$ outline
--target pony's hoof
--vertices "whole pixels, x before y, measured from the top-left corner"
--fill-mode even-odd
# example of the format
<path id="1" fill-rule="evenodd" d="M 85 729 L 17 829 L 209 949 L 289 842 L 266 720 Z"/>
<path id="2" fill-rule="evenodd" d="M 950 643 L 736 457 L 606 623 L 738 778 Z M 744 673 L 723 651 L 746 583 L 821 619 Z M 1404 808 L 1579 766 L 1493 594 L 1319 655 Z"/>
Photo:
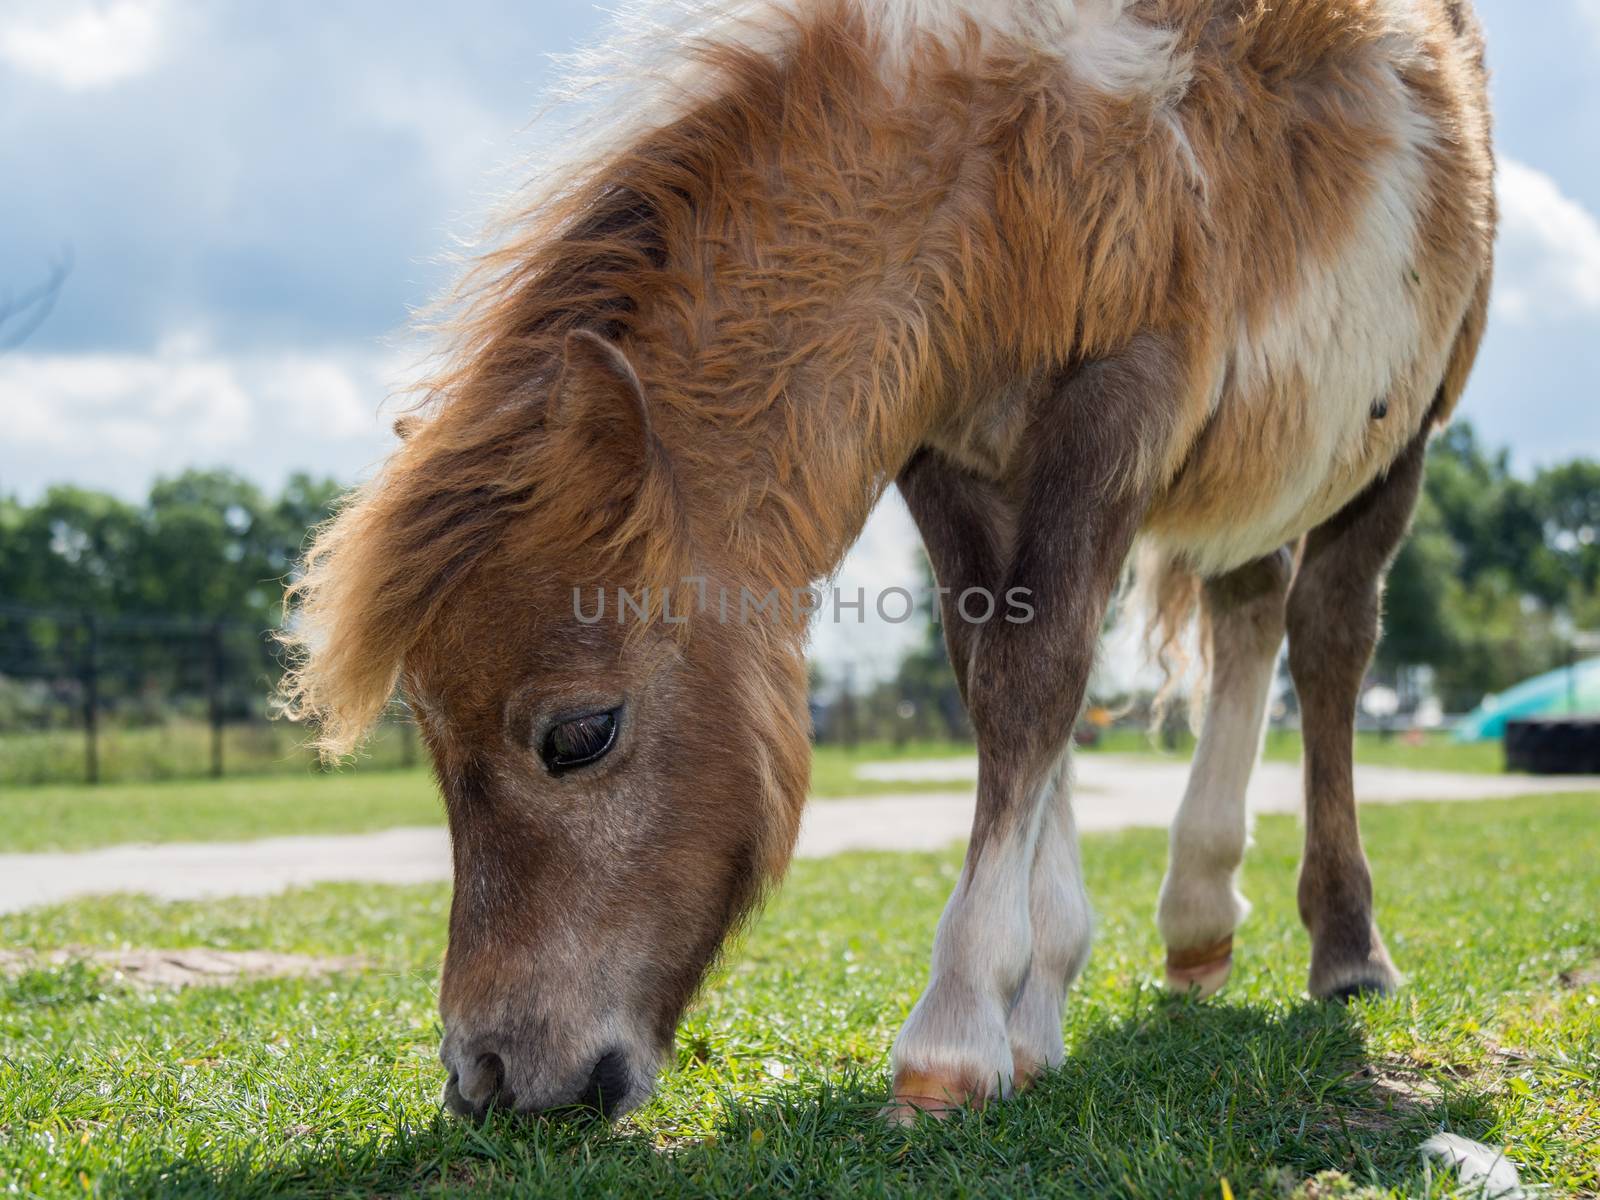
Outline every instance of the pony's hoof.
<path id="1" fill-rule="evenodd" d="M 1169 990 L 1181 995 L 1192 994 L 1202 999 L 1210 997 L 1220 991 L 1231 975 L 1233 940 L 1231 935 L 1215 944 L 1192 951 L 1169 951 L 1166 968 L 1166 984 Z"/>
<path id="2" fill-rule="evenodd" d="M 957 1081 L 938 1078 L 930 1075 L 905 1073 L 895 1079 L 894 1101 L 883 1110 L 882 1116 L 891 1126 L 910 1127 L 923 1117 L 943 1120 L 963 1109 L 981 1109 L 987 1101 L 988 1096 Z"/>
<path id="3" fill-rule="evenodd" d="M 1314 999 L 1343 1005 L 1359 999 L 1376 999 L 1390 996 L 1399 990 L 1405 979 L 1389 960 L 1386 953 L 1379 952 L 1340 968 L 1331 969 L 1315 963 L 1308 984 L 1308 991 Z"/>
<path id="4" fill-rule="evenodd" d="M 1036 1061 L 1031 1057 L 1020 1056 L 1014 1053 L 1013 1058 L 1013 1078 L 1012 1087 L 1014 1092 L 1021 1092 L 1027 1090 L 1042 1077 L 1049 1068 L 1045 1063 Z"/>
<path id="5" fill-rule="evenodd" d="M 1325 998 L 1329 1002 L 1345 1005 L 1355 1000 L 1386 997 L 1394 991 L 1393 987 L 1385 981 L 1374 979 L 1346 984 L 1332 990 Z"/>

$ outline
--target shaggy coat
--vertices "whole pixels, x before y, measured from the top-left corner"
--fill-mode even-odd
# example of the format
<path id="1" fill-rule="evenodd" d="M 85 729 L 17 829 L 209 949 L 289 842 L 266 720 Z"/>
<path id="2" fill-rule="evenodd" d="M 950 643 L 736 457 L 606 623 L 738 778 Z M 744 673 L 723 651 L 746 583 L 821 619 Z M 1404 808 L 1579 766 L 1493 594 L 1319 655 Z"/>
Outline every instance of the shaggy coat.
<path id="1" fill-rule="evenodd" d="M 616 694 L 634 696 L 647 660 L 688 723 L 728 696 L 726 764 L 688 780 L 654 759 L 657 783 L 607 783 L 635 812 L 671 811 L 700 833 L 659 850 L 672 866 L 629 883 L 693 930 L 683 943 L 638 951 L 663 1000 L 651 1021 L 669 1031 L 724 932 L 788 858 L 807 782 L 802 619 L 731 630 L 705 616 L 666 628 L 663 600 L 692 577 L 737 590 L 799 589 L 832 573 L 886 487 L 900 479 L 942 578 L 1034 579 L 1062 591 L 1030 643 L 952 629 L 952 655 L 974 711 L 986 772 L 969 870 L 940 938 L 993 899 L 984 925 L 1023 956 L 972 991 L 1023 985 L 1041 922 L 1084 925 L 1054 956 L 1069 979 L 1088 944 L 1076 883 L 1054 907 L 1028 892 L 1029 871 L 1075 876 L 1069 817 L 1040 817 L 1065 790 L 1054 770 L 1083 693 L 1078 671 L 1136 536 L 1161 607 L 1175 626 L 1202 597 L 1197 581 L 1247 578 L 1216 591 L 1208 628 L 1228 626 L 1231 596 L 1277 597 L 1240 628 L 1277 653 L 1288 569 L 1256 567 L 1368 494 L 1457 404 L 1484 328 L 1495 220 L 1482 39 L 1462 0 L 727 0 L 720 4 L 629 9 L 643 53 L 595 71 L 636 82 L 576 161 L 512 218 L 462 288 L 449 356 L 403 446 L 317 539 L 292 597 L 290 711 L 315 720 L 330 754 L 352 750 L 403 680 L 439 764 L 457 843 L 459 885 L 445 1005 L 525 1040 L 574 1018 L 535 964 L 557 897 L 532 865 L 559 827 L 505 722 L 531 688 L 530 713 L 581 663 L 612 663 Z M 896 1061 L 956 1099 L 977 1098 L 1059 1055 L 1059 982 L 1042 999 L 1043 1047 L 975 1048 L 984 1017 L 915 1016 Z M 612 635 L 570 636 L 569 586 L 650 587 L 655 620 Z M 1216 763 L 1253 755 L 1264 649 L 1241 668 L 1240 716 L 1212 745 Z M 1235 910 L 1168 937 L 1176 970 L 1206 968 L 1242 912 Z M 510 821 L 542 822 L 511 864 L 482 865 Z M 576 940 L 633 946 L 621 907 Z M 542 1085 L 503 1062 L 499 1089 L 529 1107 Z M 461 889 L 482 878 L 519 880 L 494 902 L 473 910 Z M 1023 879 L 1020 913 L 979 853 L 993 829 L 996 871 Z M 1020 743 L 997 714 L 1026 704 L 1037 733 Z M 506 1017 L 512 987 L 525 988 L 543 1023 Z M 1029 700 L 1027 676 L 1053 668 L 1058 697 Z M 936 954 L 934 997 L 942 974 L 973 969 L 956 949 Z M 1231 798 L 1243 783 L 1202 772 L 1201 791 Z M 613 845 L 630 864 L 649 849 L 624 838 Z M 1026 991 L 995 1010 L 1014 1025 Z M 612 868 L 595 865 L 595 886 L 618 887 Z M 577 949 L 563 968 L 590 979 Z"/>

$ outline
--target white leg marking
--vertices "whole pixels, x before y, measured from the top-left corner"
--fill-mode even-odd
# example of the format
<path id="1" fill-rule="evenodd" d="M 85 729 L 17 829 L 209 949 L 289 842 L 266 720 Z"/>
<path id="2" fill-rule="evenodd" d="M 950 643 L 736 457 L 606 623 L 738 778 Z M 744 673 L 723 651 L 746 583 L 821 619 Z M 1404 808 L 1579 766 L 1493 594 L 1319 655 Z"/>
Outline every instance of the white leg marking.
<path id="1" fill-rule="evenodd" d="M 974 862 L 970 859 L 947 905 L 935 934 L 930 982 L 898 1036 L 891 1054 L 897 1099 L 923 1101 L 915 1105 L 932 1111 L 1009 1095 L 1013 1085 L 1013 1065 L 1006 1020 L 1023 982 L 1033 951 L 1030 880 L 1047 800 L 1052 790 L 1047 781 L 1006 831 L 996 830 Z"/>
<path id="2" fill-rule="evenodd" d="M 1077 834 L 1071 806 L 1071 774 L 1068 760 L 1064 758 L 1053 780 L 1033 864 L 1030 891 L 1032 930 L 1032 957 L 1025 981 L 1009 1016 L 1007 1026 L 1014 1067 L 1014 1085 L 1022 1086 L 1037 1074 L 1059 1066 L 1065 1057 L 1061 1019 L 1067 990 L 1082 969 L 1089 955 L 1092 933 L 1092 913 L 1082 877 Z"/>
<path id="3" fill-rule="evenodd" d="M 1213 625 L 1213 673 L 1210 699 L 1184 799 L 1171 829 L 1169 868 L 1160 893 L 1157 922 L 1169 953 L 1168 983 L 1185 991 L 1192 986 L 1209 995 L 1226 980 L 1233 932 L 1249 913 L 1249 904 L 1236 888 L 1236 879 L 1248 838 L 1247 787 L 1264 739 L 1266 704 L 1282 635 L 1282 592 L 1246 603 L 1239 611 L 1220 610 L 1207 599 Z M 1266 614 L 1255 610 L 1259 604 L 1268 606 Z"/>

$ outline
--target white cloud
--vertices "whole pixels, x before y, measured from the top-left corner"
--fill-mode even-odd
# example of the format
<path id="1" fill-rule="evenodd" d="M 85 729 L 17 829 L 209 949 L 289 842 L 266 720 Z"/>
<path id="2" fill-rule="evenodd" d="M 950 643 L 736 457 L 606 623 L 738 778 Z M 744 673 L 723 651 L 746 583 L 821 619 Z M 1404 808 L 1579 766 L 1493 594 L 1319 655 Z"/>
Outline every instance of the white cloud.
<path id="1" fill-rule="evenodd" d="M 1541 318 L 1559 319 L 1600 314 L 1600 221 L 1580 203 L 1564 193 L 1552 177 L 1514 159 L 1501 161 L 1497 186 L 1501 215 L 1495 306 L 1497 315 L 1514 322 L 1529 322 Z"/>
<path id="2" fill-rule="evenodd" d="M 503 114 L 496 114 L 474 97 L 469 84 L 446 76 L 420 78 L 384 64 L 371 68 L 357 88 L 355 100 L 358 112 L 381 129 L 402 133 L 416 140 L 443 187 L 456 196 L 473 196 L 484 190 L 486 169 L 505 170 L 509 158 L 516 125 Z"/>
<path id="3" fill-rule="evenodd" d="M 29 5 L 8 19 L 0 18 L 0 61 L 74 91 L 112 86 L 146 73 L 157 63 L 163 46 L 166 0 L 115 0 L 69 8 L 59 3 Z"/>
<path id="4" fill-rule="evenodd" d="M 140 495 L 153 476 L 194 466 L 226 465 L 271 486 L 293 469 L 313 469 L 352 479 L 377 459 L 392 439 L 380 405 L 401 373 L 396 356 L 376 351 L 223 356 L 189 339 L 178 339 L 149 354 L 16 354 L 0 358 L 0 427 L 7 431 L 0 452 L 0 489 L 31 494 L 63 478 L 130 496 Z"/>
<path id="5" fill-rule="evenodd" d="M 1576 0 L 1579 11 L 1588 22 L 1596 35 L 1597 39 L 1600 39 L 1600 0 Z"/>

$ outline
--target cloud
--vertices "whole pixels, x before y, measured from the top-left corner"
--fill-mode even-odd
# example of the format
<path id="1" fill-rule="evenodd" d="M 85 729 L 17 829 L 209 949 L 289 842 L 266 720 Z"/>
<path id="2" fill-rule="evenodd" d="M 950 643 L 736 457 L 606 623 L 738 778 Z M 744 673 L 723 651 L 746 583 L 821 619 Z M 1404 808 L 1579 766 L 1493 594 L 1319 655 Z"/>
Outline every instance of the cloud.
<path id="1" fill-rule="evenodd" d="M 1597 40 L 1600 40 L 1600 0 L 1575 0 L 1580 13 L 1588 22 L 1595 33 Z"/>
<path id="2" fill-rule="evenodd" d="M 12 23 L 0 26 L 0 59 L 22 71 L 51 81 L 68 90 L 81 91 L 112 86 L 147 73 L 159 59 L 163 43 L 165 0 L 114 0 L 106 4 L 81 5 L 64 13 L 60 5 L 32 5 L 33 20 L 13 18 Z"/>
<path id="3" fill-rule="evenodd" d="M 318 470 L 350 480 L 377 460 L 392 440 L 381 404 L 403 372 L 399 356 L 379 351 L 286 352 L 225 356 L 189 339 L 176 339 L 151 354 L 17 354 L 0 358 L 0 428 L 7 430 L 0 459 L 0 489 L 28 496 L 63 478 L 128 496 L 140 495 L 152 477 L 194 465 L 229 465 L 271 487 L 294 469 Z"/>
<path id="4" fill-rule="evenodd" d="M 858 688 L 892 676 L 901 658 L 923 640 L 925 625 L 920 618 L 902 620 L 904 597 L 883 595 L 896 587 L 916 593 L 921 586 L 916 549 L 921 543 L 911 517 L 898 493 L 891 491 L 874 511 L 858 539 L 829 584 L 823 584 L 826 604 L 811 626 L 811 655 L 832 670 L 849 665 Z M 834 604 L 835 587 L 841 604 Z M 883 614 L 877 605 L 883 597 Z"/>
<path id="5" fill-rule="evenodd" d="M 1505 159 L 1500 166 L 1497 188 L 1501 211 L 1501 227 L 1495 307 L 1498 317 L 1525 324 L 1543 318 L 1567 319 L 1600 314 L 1600 221 L 1580 203 L 1564 193 L 1552 177 L 1515 159 Z"/>

